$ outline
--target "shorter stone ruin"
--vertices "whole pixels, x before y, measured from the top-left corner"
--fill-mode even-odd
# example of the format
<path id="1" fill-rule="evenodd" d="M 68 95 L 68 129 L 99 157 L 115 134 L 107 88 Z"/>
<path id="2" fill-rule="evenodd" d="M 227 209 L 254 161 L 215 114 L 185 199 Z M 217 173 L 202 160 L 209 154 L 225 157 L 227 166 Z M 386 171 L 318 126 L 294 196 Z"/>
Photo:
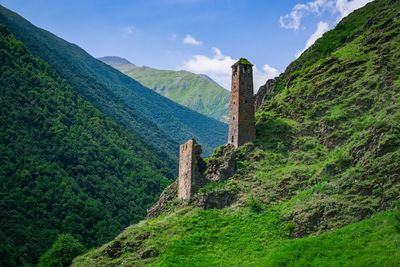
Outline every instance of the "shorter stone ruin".
<path id="1" fill-rule="evenodd" d="M 169 212 L 182 204 L 182 200 L 187 201 L 193 205 L 204 209 L 215 208 L 219 209 L 228 206 L 234 202 L 236 195 L 232 192 L 211 192 L 197 194 L 200 188 L 205 186 L 212 181 L 217 181 L 221 182 L 227 180 L 234 175 L 236 166 L 234 146 L 230 144 L 225 145 L 220 147 L 214 152 L 213 157 L 209 159 L 208 170 L 206 162 L 200 156 L 202 152 L 201 146 L 193 139 L 180 146 L 179 178 L 172 184 L 163 191 L 158 201 L 147 210 L 147 215 L 146 219 L 154 218 L 165 212 Z"/>
<path id="2" fill-rule="evenodd" d="M 178 197 L 185 200 L 190 198 L 196 194 L 198 190 L 212 181 L 225 181 L 235 174 L 235 157 L 234 146 L 230 144 L 221 147 L 220 151 L 216 153 L 217 159 L 210 158 L 209 162 L 208 171 L 205 172 L 207 167 L 205 162 L 200 156 L 202 152 L 201 147 L 194 139 L 192 139 L 180 146 L 179 172 L 178 187 Z"/>
<path id="3" fill-rule="evenodd" d="M 197 193 L 198 189 L 206 185 L 206 181 L 203 174 L 206 169 L 206 164 L 200 156 L 202 152 L 201 147 L 194 139 L 191 139 L 184 144 L 180 146 L 179 174 L 178 189 L 178 197 L 182 199 L 187 199 Z"/>

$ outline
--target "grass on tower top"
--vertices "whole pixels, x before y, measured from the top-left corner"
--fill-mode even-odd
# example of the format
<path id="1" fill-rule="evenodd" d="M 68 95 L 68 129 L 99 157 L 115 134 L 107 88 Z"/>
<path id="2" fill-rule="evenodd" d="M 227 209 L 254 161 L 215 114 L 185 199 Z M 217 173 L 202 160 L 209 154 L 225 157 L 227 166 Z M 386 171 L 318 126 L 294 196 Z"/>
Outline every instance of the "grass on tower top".
<path id="1" fill-rule="evenodd" d="M 245 58 L 240 58 L 237 63 L 238 64 L 252 65 L 254 64 L 252 64 Z"/>

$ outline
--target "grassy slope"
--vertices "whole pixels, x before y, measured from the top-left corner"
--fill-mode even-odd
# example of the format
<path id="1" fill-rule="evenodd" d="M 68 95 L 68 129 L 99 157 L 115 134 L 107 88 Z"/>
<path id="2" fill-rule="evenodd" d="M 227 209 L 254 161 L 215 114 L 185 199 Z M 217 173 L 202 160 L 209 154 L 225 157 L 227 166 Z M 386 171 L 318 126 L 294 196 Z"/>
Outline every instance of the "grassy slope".
<path id="1" fill-rule="evenodd" d="M 114 65 L 112 66 L 160 94 L 176 102 L 200 113 L 218 120 L 227 123 L 229 119 L 229 110 L 230 92 L 217 84 L 204 77 L 185 71 L 158 70 L 148 67 L 139 67 L 132 65 Z"/>
<path id="2" fill-rule="evenodd" d="M 131 226 L 112 242 L 102 247 L 76 259 L 76 265 L 130 262 L 140 265 L 145 263 L 166 264 L 229 265 L 234 264 L 261 265 L 335 266 L 339 265 L 358 266 L 378 265 L 395 266 L 400 264 L 399 246 L 400 164 L 400 105 L 399 101 L 400 81 L 400 1 L 381 0 L 373 2 L 349 15 L 333 30 L 325 34 L 281 75 L 275 92 L 257 113 L 257 140 L 254 145 L 248 144 L 237 149 L 237 172 L 231 181 L 207 187 L 204 191 L 238 191 L 238 199 L 233 206 L 222 210 L 201 211 L 177 200 L 171 203 L 170 212 L 157 218 Z M 123 254 L 113 260 L 107 256 L 107 250 L 120 240 L 119 250 Z M 249 206 L 254 208 L 258 202 L 264 210 L 259 214 L 250 211 Z M 382 212 L 396 207 L 397 211 Z"/>
<path id="3" fill-rule="evenodd" d="M 145 147 L 138 136 L 128 132 L 94 108 L 91 104 L 81 98 L 43 61 L 33 57 L 25 46 L 14 38 L 4 26 L 0 25 L 0 58 L 2 63 L 0 67 L 0 204 L 0 266 L 17 266 L 34 264 L 40 255 L 50 247 L 58 233 L 71 233 L 88 247 L 93 247 L 110 240 L 126 226 L 143 218 L 147 207 L 156 199 L 164 187 L 170 183 L 174 175 L 167 162 L 161 160 Z"/>
<path id="4" fill-rule="evenodd" d="M 33 54 L 48 62 L 57 73 L 71 85 L 74 90 L 86 100 L 90 101 L 95 107 L 116 121 L 139 134 L 147 143 L 169 153 L 177 160 L 178 144 L 186 142 L 189 138 L 195 138 L 203 147 L 203 151 L 207 154 L 211 152 L 213 148 L 225 142 L 228 129 L 227 125 L 198 113 L 174 102 L 143 86 L 138 82 L 94 58 L 77 46 L 69 43 L 48 32 L 34 26 L 16 14 L 0 6 L 0 23 L 6 25 L 15 36 L 26 44 Z"/>
<path id="5" fill-rule="evenodd" d="M 311 237 L 300 239 L 288 239 L 288 226 L 279 219 L 278 211 L 268 210 L 260 214 L 253 213 L 248 209 L 242 209 L 238 212 L 228 209 L 221 211 L 212 210 L 202 211 L 194 209 L 187 211 L 183 214 L 179 212 L 172 215 L 162 216 L 155 220 L 144 221 L 128 228 L 112 242 L 121 242 L 122 256 L 112 259 L 107 256 L 107 246 L 97 249 L 75 259 L 73 266 L 117 266 L 122 263 L 126 263 L 139 266 L 147 264 L 151 266 L 227 266 L 231 265 L 258 266 L 376 266 L 397 266 L 400 262 L 400 214 L 392 212 L 379 213 L 367 220 L 347 226 L 335 232 L 329 232 L 317 237 Z M 141 259 L 148 251 L 156 251 L 162 254 L 157 258 Z"/>

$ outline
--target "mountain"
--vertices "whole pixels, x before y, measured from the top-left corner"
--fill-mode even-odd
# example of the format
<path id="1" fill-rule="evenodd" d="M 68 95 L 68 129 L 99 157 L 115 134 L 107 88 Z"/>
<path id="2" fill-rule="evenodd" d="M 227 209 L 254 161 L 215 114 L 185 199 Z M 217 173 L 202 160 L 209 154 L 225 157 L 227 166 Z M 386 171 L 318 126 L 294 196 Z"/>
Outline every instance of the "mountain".
<path id="1" fill-rule="evenodd" d="M 207 75 L 205 74 L 198 74 L 201 76 L 209 80 L 209 81 L 216 82 L 214 80 Z"/>
<path id="2" fill-rule="evenodd" d="M 97 58 L 107 64 L 112 65 L 116 65 L 114 66 L 121 65 L 131 65 L 136 66 L 126 59 L 120 57 L 114 56 L 104 56 L 106 57 Z"/>
<path id="3" fill-rule="evenodd" d="M 150 150 L 144 144 L 139 135 L 128 131 L 111 120 L 75 93 L 65 80 L 61 79 L 46 62 L 32 56 L 28 48 L 15 38 L 4 26 L 0 25 L 0 56 L 1 60 L 0 73 L 0 182 L 0 266 L 19 266 L 36 264 L 39 257 L 49 248 L 59 233 L 70 233 L 83 242 L 87 248 L 99 245 L 110 240 L 128 225 L 143 218 L 148 205 L 155 201 L 162 189 L 169 184 L 174 177 L 174 162 L 166 158 L 156 158 L 162 153 L 154 148 Z"/>
<path id="4" fill-rule="evenodd" d="M 229 110 L 230 92 L 219 85 L 207 76 L 203 74 L 198 75 L 190 72 L 184 71 L 160 70 L 144 66 L 140 67 L 132 64 L 120 64 L 128 60 L 119 57 L 103 57 L 98 59 L 115 68 L 149 88 L 173 101 L 209 117 L 213 118 L 222 122 L 227 123 L 229 119 Z M 115 60 L 117 58 L 120 60 Z"/>
<path id="5" fill-rule="evenodd" d="M 227 153 L 236 160 L 236 173 L 228 181 L 210 182 L 188 201 L 178 200 L 176 194 L 176 183 L 166 189 L 155 207 L 161 208 L 159 215 L 153 214 L 152 218 L 130 226 L 111 242 L 74 260 L 73 266 L 106 266 L 122 264 L 139 266 L 147 264 L 153 266 L 398 266 L 400 262 L 400 98 L 400 2 L 393 0 L 379 0 L 370 3 L 346 17 L 332 30 L 324 34 L 276 79 L 269 80 L 257 96 L 260 100 L 256 120 L 257 140 L 236 149 L 234 155 L 221 146 L 209 157 L 206 175 L 214 173 L 219 164 L 224 165 Z"/>
<path id="6" fill-rule="evenodd" d="M 139 83 L 111 67 L 92 57 L 79 47 L 64 40 L 44 30 L 37 28 L 27 21 L 4 7 L 0 7 L 0 23 L 6 26 L 18 40 L 22 41 L 31 51 L 33 55 L 38 57 L 47 62 L 58 75 L 69 83 L 73 90 L 86 100 L 90 102 L 98 109 L 125 127 L 139 134 L 144 143 L 158 148 L 166 152 L 177 161 L 179 144 L 186 142 L 189 138 L 196 138 L 203 147 L 205 156 L 211 153 L 213 148 L 226 142 L 228 126 L 225 124 L 200 114 L 176 103 L 143 86 Z"/>

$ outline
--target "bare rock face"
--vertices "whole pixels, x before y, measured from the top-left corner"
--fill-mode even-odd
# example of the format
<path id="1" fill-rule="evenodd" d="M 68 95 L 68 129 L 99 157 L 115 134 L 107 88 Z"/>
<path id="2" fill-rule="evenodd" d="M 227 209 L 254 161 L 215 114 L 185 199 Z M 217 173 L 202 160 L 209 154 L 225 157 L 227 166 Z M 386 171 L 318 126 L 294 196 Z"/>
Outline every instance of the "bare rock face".
<path id="1" fill-rule="evenodd" d="M 148 249 L 141 253 L 141 254 L 140 258 L 143 259 L 151 258 L 156 257 L 159 255 L 159 251 L 158 253 L 155 249 L 149 248 L 151 249 Z"/>
<path id="2" fill-rule="evenodd" d="M 278 77 L 276 77 L 276 78 L 268 80 L 265 84 L 266 85 L 261 86 L 255 96 L 254 107 L 256 112 L 259 107 L 266 101 L 268 95 L 269 95 L 275 90 L 278 79 Z"/>
<path id="3" fill-rule="evenodd" d="M 210 209 L 212 208 L 221 209 L 225 207 L 229 206 L 234 202 L 236 198 L 236 194 L 233 192 L 224 192 L 220 193 L 216 193 L 202 194 L 198 196 L 197 202 L 197 206 L 204 209 Z"/>
<path id="4" fill-rule="evenodd" d="M 212 156 L 209 160 L 208 170 L 206 174 L 206 179 L 213 181 L 224 181 L 228 179 L 234 175 L 236 168 L 234 145 L 230 144 L 227 144 L 220 147 Z"/>
<path id="5" fill-rule="evenodd" d="M 114 259 L 120 257 L 123 253 L 122 249 L 122 245 L 120 241 L 116 241 L 110 245 L 107 249 L 106 251 L 108 256 L 112 259 Z"/>
<path id="6" fill-rule="evenodd" d="M 158 216 L 163 212 L 167 210 L 167 206 L 169 202 L 171 202 L 175 199 L 177 198 L 178 184 L 178 180 L 176 180 L 176 181 L 164 190 L 161 195 L 158 201 L 154 205 L 147 209 L 147 214 L 146 219 L 149 219 L 154 218 Z"/>

